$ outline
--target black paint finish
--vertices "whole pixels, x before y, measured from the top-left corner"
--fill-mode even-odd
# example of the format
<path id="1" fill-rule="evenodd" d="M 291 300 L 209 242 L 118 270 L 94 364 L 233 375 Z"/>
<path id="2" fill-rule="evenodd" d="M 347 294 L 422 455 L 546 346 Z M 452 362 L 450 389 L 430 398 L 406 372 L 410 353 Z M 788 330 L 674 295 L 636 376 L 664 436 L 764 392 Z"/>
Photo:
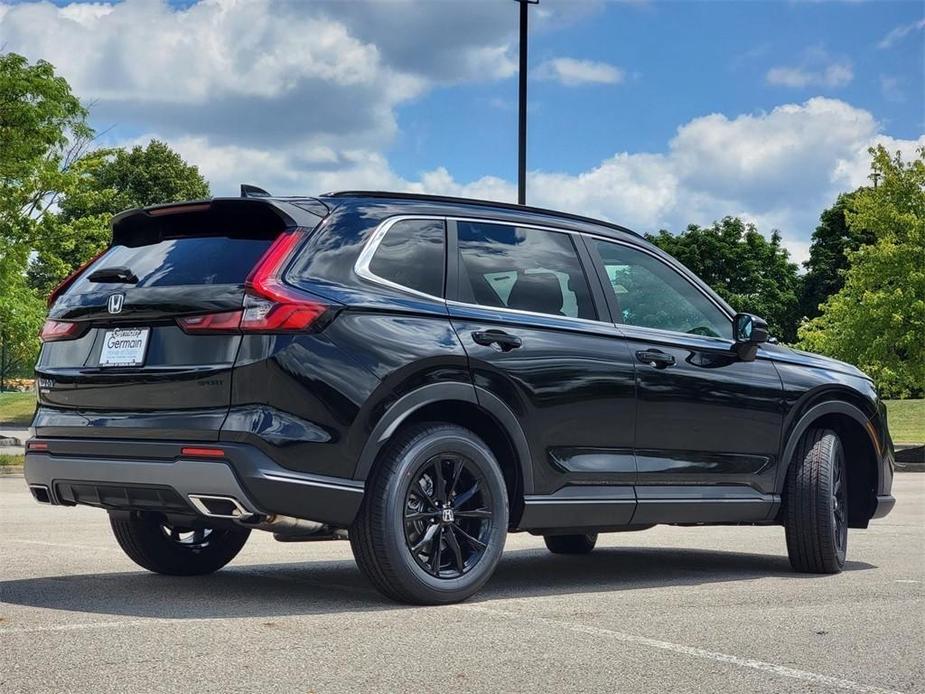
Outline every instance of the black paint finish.
<path id="1" fill-rule="evenodd" d="M 578 218 L 446 200 L 340 196 L 322 199 L 330 213 L 307 234 L 285 281 L 338 307 L 336 318 L 319 331 L 295 334 L 187 335 L 175 325 L 175 316 L 241 307 L 243 286 L 130 289 L 123 317 L 106 316 L 104 290 L 71 296 L 51 310 L 54 318 L 85 320 L 88 330 L 77 339 L 45 344 L 37 366 L 40 405 L 34 423 L 52 462 L 103 455 L 92 445 L 106 443 L 105 456 L 131 459 L 136 450 L 169 463 L 183 444 L 210 441 L 234 451 L 233 467 L 247 493 L 265 510 L 349 524 L 378 456 L 405 421 L 436 405 L 473 425 L 486 440 L 507 442 L 497 451 L 509 480 L 514 528 L 540 530 L 631 528 L 654 523 L 775 522 L 787 469 L 799 435 L 819 421 L 846 427 L 849 454 L 871 477 L 858 525 L 889 511 L 893 453 L 884 411 L 871 380 L 849 365 L 771 344 L 763 345 L 755 362 L 736 358 L 730 336 L 715 338 L 615 324 L 595 259 L 581 240 L 588 233 L 641 247 L 669 266 L 731 317 L 733 311 L 673 260 L 633 234 Z M 550 228 L 572 233 L 590 290 L 589 320 L 457 302 L 456 217 Z M 358 258 L 380 223 L 399 214 L 447 220 L 446 295 L 429 297 L 378 283 L 354 272 Z M 103 332 L 114 325 L 151 327 L 151 339 L 144 367 L 100 369 L 97 361 Z M 291 227 L 308 214 L 291 201 L 281 201 L 268 220 Z M 136 222 L 145 234 L 154 223 L 146 217 Z"/>

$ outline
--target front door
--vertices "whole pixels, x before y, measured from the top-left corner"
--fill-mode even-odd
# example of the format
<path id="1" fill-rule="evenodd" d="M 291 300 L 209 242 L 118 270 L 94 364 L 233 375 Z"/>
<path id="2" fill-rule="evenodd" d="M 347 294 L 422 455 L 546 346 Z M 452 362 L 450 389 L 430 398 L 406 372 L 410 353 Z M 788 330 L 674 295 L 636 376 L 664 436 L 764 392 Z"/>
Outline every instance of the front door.
<path id="1" fill-rule="evenodd" d="M 633 357 L 608 317 L 599 281 L 589 282 L 578 256 L 587 252 L 572 234 L 499 222 L 460 221 L 448 224 L 451 250 L 458 247 L 457 263 L 448 275 L 448 294 L 456 299 L 447 302 L 452 323 L 468 355 L 478 397 L 498 397 L 519 418 L 533 456 L 534 488 L 527 496 L 522 528 L 591 527 L 619 526 L 628 523 L 634 511 L 635 462 L 633 452 L 635 418 Z"/>
<path id="2" fill-rule="evenodd" d="M 636 364 L 637 418 L 635 442 L 638 508 L 633 522 L 728 522 L 764 520 L 777 506 L 773 492 L 782 423 L 782 384 L 773 363 L 759 355 L 756 361 L 743 362 L 733 353 L 731 315 L 701 288 L 660 255 L 632 245 L 590 238 L 587 245 L 598 265 L 612 311 Z"/>

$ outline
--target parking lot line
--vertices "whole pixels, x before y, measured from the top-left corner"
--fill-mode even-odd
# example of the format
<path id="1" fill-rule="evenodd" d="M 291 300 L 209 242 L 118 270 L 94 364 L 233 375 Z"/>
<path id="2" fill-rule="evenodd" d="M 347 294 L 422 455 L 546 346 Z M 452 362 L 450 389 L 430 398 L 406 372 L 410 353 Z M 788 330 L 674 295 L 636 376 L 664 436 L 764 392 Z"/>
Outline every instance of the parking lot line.
<path id="1" fill-rule="evenodd" d="M 462 604 L 454 607 L 467 611 L 471 610 L 517 620 L 533 622 L 588 635 L 602 637 L 633 645 L 656 649 L 696 658 L 700 658 L 765 672 L 782 677 L 801 680 L 813 684 L 866 694 L 903 694 L 895 690 L 890 690 L 864 684 L 850 680 L 842 679 L 758 660 L 703 649 L 603 628 L 532 615 L 480 605 Z"/>

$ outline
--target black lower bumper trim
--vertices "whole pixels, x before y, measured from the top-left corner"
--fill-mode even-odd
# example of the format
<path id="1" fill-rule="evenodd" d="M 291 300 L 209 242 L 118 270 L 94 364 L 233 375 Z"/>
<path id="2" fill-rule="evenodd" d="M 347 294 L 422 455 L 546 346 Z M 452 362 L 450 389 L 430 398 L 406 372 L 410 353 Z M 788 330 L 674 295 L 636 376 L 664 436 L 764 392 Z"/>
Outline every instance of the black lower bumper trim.
<path id="1" fill-rule="evenodd" d="M 257 448 L 243 444 L 220 444 L 227 457 L 215 460 L 189 459 L 179 455 L 181 443 L 113 440 L 39 439 L 48 443 L 48 451 L 27 452 L 24 471 L 27 484 L 47 486 L 53 504 L 84 504 L 111 509 L 136 509 L 196 512 L 189 500 L 190 494 L 234 497 L 248 512 L 256 514 L 276 514 L 308 519 L 347 528 L 355 517 L 363 498 L 364 486 L 362 482 L 295 472 L 279 466 Z M 163 494 L 163 502 L 158 501 L 158 493 Z"/>

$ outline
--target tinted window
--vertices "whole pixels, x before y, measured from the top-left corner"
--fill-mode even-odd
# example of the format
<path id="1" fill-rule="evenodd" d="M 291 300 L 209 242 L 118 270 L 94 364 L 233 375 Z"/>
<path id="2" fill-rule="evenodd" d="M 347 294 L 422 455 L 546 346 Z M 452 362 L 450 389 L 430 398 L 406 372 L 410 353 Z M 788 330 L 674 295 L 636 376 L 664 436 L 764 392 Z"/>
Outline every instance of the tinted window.
<path id="1" fill-rule="evenodd" d="M 101 285 L 87 279 L 92 272 L 106 268 L 126 267 L 138 278 L 137 287 L 220 284 L 242 284 L 251 270 L 272 242 L 272 238 L 234 238 L 214 237 L 188 237 L 161 241 L 157 243 L 133 247 L 118 245 L 112 247 L 86 271 L 81 276 L 66 293 L 77 294 L 92 291 L 112 284 Z"/>
<path id="2" fill-rule="evenodd" d="M 465 302 L 492 307 L 500 307 L 546 314 L 595 319 L 596 315 L 592 302 L 588 285 L 572 240 L 568 234 L 487 223 L 457 222 L 460 263 L 460 299 Z"/>
<path id="3" fill-rule="evenodd" d="M 444 222 L 437 220 L 406 220 L 395 224 L 389 229 L 380 243 L 369 265 L 369 270 L 378 277 L 426 294 L 439 297 L 443 297 L 445 254 L 445 241 Z"/>
<path id="4" fill-rule="evenodd" d="M 619 310 L 618 321 L 625 324 L 714 337 L 731 338 L 731 321 L 722 311 L 681 275 L 661 261 L 647 254 L 619 244 L 596 240 L 595 245 L 602 258 L 610 286 L 616 298 Z"/>

